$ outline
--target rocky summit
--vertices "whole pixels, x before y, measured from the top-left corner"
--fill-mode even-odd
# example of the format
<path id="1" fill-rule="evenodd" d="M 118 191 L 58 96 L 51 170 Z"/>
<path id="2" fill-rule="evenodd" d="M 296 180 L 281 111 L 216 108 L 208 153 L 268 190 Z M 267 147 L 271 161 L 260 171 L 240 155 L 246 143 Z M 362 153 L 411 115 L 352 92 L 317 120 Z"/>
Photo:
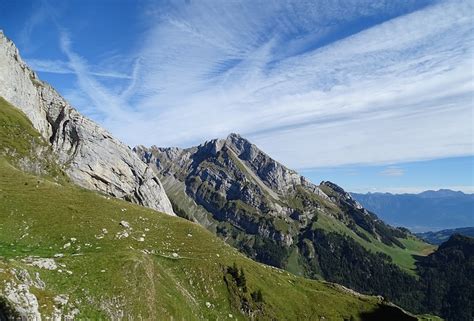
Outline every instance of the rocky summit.
<path id="1" fill-rule="evenodd" d="M 183 209 L 189 216 L 207 226 L 217 226 L 226 229 L 229 222 L 235 227 L 239 227 L 252 234 L 263 235 L 285 246 L 291 246 L 295 240 L 293 236 L 316 220 L 318 214 L 335 217 L 349 227 L 358 226 L 368 233 L 390 245 L 398 242 L 393 238 L 384 238 L 387 230 L 401 236 L 403 233 L 384 224 L 376 216 L 365 209 L 346 192 L 342 188 L 331 182 L 322 182 L 320 186 L 315 185 L 297 173 L 274 160 L 249 141 L 237 134 L 231 134 L 225 139 L 215 139 L 198 146 L 186 149 L 137 146 L 134 151 L 160 175 L 171 198 L 178 207 L 182 206 L 182 197 L 188 197 L 210 214 L 205 217 L 193 216 L 194 211 Z M 225 222 L 223 227 L 219 222 Z"/>
<path id="2" fill-rule="evenodd" d="M 279 229 L 276 225 L 285 226 L 292 217 L 298 216 L 301 222 L 309 222 L 314 216 L 315 207 L 310 204 L 299 212 L 286 202 L 293 196 L 303 191 L 323 200 L 330 200 L 319 188 L 298 174 L 275 161 L 248 141 L 237 134 L 231 134 L 225 139 L 216 139 L 195 147 L 187 149 L 153 147 L 148 149 L 140 145 L 134 149 L 146 163 L 150 164 L 163 179 L 170 195 L 176 195 L 176 207 L 182 208 L 180 197 L 190 198 L 203 210 L 189 211 L 189 215 L 206 226 L 213 226 L 223 233 L 231 226 L 241 227 L 252 234 L 259 235 L 289 247 L 293 242 L 292 234 L 301 227 L 299 223 L 286 229 Z"/>
<path id="3" fill-rule="evenodd" d="M 15 45 L 0 31 L 0 95 L 25 113 L 33 125 L 50 144 L 69 177 L 77 184 L 85 188 L 99 191 L 115 197 L 125 199 L 153 209 L 174 215 L 170 202 L 164 191 L 160 181 L 152 171 L 132 152 L 130 148 L 116 139 L 112 135 L 92 121 L 83 116 L 72 107 L 49 85 L 40 80 L 35 72 L 30 69 L 22 60 Z"/>

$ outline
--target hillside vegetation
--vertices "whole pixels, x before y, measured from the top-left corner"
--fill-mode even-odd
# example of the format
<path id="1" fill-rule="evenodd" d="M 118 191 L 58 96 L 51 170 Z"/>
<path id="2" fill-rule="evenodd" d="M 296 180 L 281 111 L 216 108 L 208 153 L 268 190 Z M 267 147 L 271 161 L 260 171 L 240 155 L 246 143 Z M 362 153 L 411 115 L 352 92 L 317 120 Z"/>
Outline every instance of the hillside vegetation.
<path id="1" fill-rule="evenodd" d="M 433 313 L 443 315 L 447 320 L 460 321 L 470 321 L 474 319 L 474 281 L 472 276 L 474 275 L 474 238 L 457 234 L 453 234 L 445 243 L 441 244 L 437 251 L 422 259 L 417 263 L 420 276 L 420 282 L 426 295 L 423 304 L 427 309 Z"/>
<path id="2" fill-rule="evenodd" d="M 333 284 L 304 279 L 281 270 L 262 265 L 245 257 L 197 224 L 77 187 L 67 181 L 43 142 L 24 115 L 0 98 L 0 237 L 0 318 L 13 318 L 20 313 L 32 318 L 38 315 L 90 319 L 148 319 L 207 320 L 242 319 L 333 320 L 371 320 L 380 315 L 389 315 L 399 320 L 416 320 L 396 307 L 387 305 L 378 298 L 360 295 Z"/>

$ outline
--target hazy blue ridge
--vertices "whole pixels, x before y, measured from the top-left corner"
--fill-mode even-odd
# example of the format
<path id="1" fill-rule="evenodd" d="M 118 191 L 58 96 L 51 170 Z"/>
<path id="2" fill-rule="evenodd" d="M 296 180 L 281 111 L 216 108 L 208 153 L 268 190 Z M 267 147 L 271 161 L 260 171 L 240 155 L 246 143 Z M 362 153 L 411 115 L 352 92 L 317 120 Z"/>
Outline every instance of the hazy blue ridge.
<path id="1" fill-rule="evenodd" d="M 465 236 L 474 237 L 474 227 L 462 227 L 464 228 L 451 229 L 443 230 L 434 232 L 432 231 L 421 233 L 417 233 L 416 235 L 426 241 L 432 244 L 439 245 L 443 243 L 448 240 L 451 236 L 455 234 L 459 234 Z"/>
<path id="2" fill-rule="evenodd" d="M 436 191 L 427 191 L 417 194 L 366 193 L 366 194 L 350 193 L 353 197 L 369 210 L 376 213 L 379 217 L 391 225 L 407 227 L 414 232 L 436 231 L 440 230 L 474 226 L 474 194 L 466 194 L 462 192 L 443 189 Z"/>

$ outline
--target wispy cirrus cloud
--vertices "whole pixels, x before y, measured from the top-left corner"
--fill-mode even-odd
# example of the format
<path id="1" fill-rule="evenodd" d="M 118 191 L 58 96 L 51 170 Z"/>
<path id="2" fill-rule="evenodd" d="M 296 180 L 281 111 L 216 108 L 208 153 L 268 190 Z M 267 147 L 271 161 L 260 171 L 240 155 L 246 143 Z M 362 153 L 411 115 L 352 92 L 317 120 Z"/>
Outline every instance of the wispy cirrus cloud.
<path id="1" fill-rule="evenodd" d="M 48 9 L 43 1 L 36 1 L 33 6 L 34 9 L 32 14 L 29 18 L 23 25 L 19 33 L 19 41 L 27 50 L 31 48 L 32 44 L 31 40 L 30 40 L 33 30 L 43 23 L 48 20 Z"/>
<path id="2" fill-rule="evenodd" d="M 249 137 L 270 154 L 291 167 L 306 168 L 347 164 L 387 163 L 473 154 L 473 61 L 474 34 L 472 21 L 473 5 L 468 1 L 380 1 L 354 2 L 343 5 L 333 2 L 281 2 L 253 1 L 216 3 L 212 1 L 170 3 L 154 10 L 154 3 L 148 9 L 149 28 L 134 55 L 130 57 L 129 84 L 119 90 L 106 86 L 85 60 L 72 50 L 70 42 L 62 39 L 62 48 L 68 58 L 67 67 L 77 75 L 80 89 L 94 105 L 103 124 L 127 143 L 188 146 L 213 137 L 222 137 L 233 131 Z"/>
<path id="3" fill-rule="evenodd" d="M 390 166 L 379 172 L 380 175 L 384 176 L 397 177 L 402 176 L 405 174 L 405 170 L 399 167 L 395 166 Z"/>
<path id="4" fill-rule="evenodd" d="M 36 71 L 49 73 L 64 74 L 75 74 L 75 69 L 73 69 L 67 61 L 58 60 L 32 59 L 27 59 L 27 62 L 31 68 L 32 68 Z M 128 79 L 132 79 L 133 76 L 121 73 L 110 71 L 99 71 L 89 70 L 88 73 L 92 76 L 102 77 L 109 78 Z"/>
<path id="5" fill-rule="evenodd" d="M 432 190 L 437 191 L 441 189 L 449 189 L 453 191 L 460 191 L 466 194 L 474 194 L 474 186 L 462 185 L 456 185 L 450 186 L 442 185 L 444 186 L 437 185 L 439 186 L 414 186 L 394 187 L 372 188 L 371 189 L 365 188 L 355 188 L 350 191 L 356 193 L 381 193 L 404 194 L 406 193 L 411 194 L 417 194 L 426 191 Z"/>
<path id="6" fill-rule="evenodd" d="M 66 56 L 68 60 L 67 65 L 77 77 L 78 84 L 83 92 L 94 105 L 95 108 L 100 118 L 100 114 L 107 116 L 103 121 L 107 121 L 112 118 L 116 121 L 126 124 L 128 122 L 133 121 L 134 118 L 128 109 L 129 107 L 128 102 L 99 82 L 90 71 L 90 67 L 84 58 L 83 58 L 73 50 L 71 40 L 69 34 L 63 30 L 60 35 L 60 48 Z"/>

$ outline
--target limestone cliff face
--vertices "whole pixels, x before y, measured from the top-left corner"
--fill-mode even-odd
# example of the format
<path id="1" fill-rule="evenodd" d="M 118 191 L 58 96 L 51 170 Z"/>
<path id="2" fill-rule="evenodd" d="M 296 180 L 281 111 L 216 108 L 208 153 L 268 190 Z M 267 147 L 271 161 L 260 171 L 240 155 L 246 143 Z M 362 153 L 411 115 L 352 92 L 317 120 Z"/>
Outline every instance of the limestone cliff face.
<path id="1" fill-rule="evenodd" d="M 270 194 L 277 199 L 292 193 L 299 187 L 303 187 L 323 198 L 329 199 L 322 191 L 319 187 L 313 184 L 297 173 L 274 160 L 262 151 L 255 145 L 251 143 L 237 134 L 232 133 L 225 139 L 215 139 L 198 146 L 186 149 L 182 149 L 174 147 L 168 148 L 159 148 L 154 146 L 149 149 L 142 146 L 135 147 L 135 150 L 145 162 L 151 164 L 161 172 L 166 173 L 176 173 L 185 170 L 191 170 L 192 166 L 209 158 L 213 157 L 226 153 L 232 157 L 242 166 L 241 171 L 251 176 L 261 189 Z"/>
<path id="2" fill-rule="evenodd" d="M 139 159 L 135 153 L 105 130 L 92 121 L 86 118 L 73 108 L 49 85 L 39 80 L 36 74 L 23 62 L 15 45 L 0 32 L 0 95 L 12 104 L 24 112 L 44 138 L 50 142 L 66 172 L 75 183 L 85 188 L 100 191 L 116 197 L 128 200 L 159 211 L 174 215 L 171 204 L 160 181 L 149 167 Z"/>
<path id="3" fill-rule="evenodd" d="M 249 166 L 267 186 L 281 194 L 287 194 L 295 191 L 295 189 L 299 186 L 309 189 L 314 193 L 324 198 L 327 198 L 325 194 L 315 185 L 308 181 L 301 175 L 277 162 L 263 152 L 255 145 L 251 143 L 237 134 L 230 134 L 225 141 L 225 145 L 232 149 L 240 159 L 247 163 Z"/>

